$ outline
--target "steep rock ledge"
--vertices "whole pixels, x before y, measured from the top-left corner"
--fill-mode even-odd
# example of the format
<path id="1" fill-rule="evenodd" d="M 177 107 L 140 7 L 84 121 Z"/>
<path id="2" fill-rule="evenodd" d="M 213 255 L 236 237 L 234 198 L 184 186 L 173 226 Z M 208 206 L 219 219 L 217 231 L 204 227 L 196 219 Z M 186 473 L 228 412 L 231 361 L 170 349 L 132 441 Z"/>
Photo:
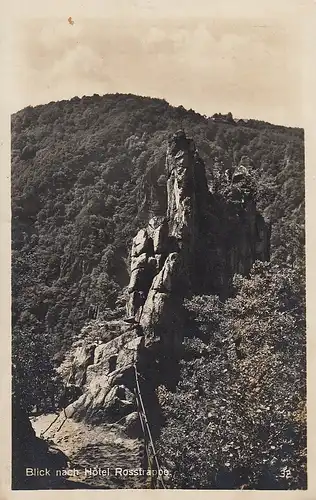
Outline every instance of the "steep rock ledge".
<path id="1" fill-rule="evenodd" d="M 162 383 L 167 385 L 173 369 L 181 355 L 183 332 L 182 304 L 184 296 L 201 293 L 210 293 L 229 296 L 231 279 L 234 273 L 247 274 L 256 259 L 265 260 L 269 258 L 269 228 L 262 217 L 256 210 L 254 198 L 254 184 L 246 169 L 237 170 L 232 177 L 229 192 L 225 195 L 211 193 L 208 188 L 204 165 L 192 139 L 186 137 L 184 131 L 178 131 L 169 141 L 166 157 L 168 207 L 166 217 L 155 217 L 150 220 L 147 227 L 139 230 L 132 243 L 130 266 L 130 278 L 126 308 L 126 320 L 107 325 L 109 337 L 104 339 L 97 335 L 93 342 L 77 348 L 69 376 L 69 382 L 79 385 L 82 392 L 81 396 L 66 408 L 69 417 L 95 424 L 120 420 L 127 426 L 128 416 L 136 413 L 134 365 L 142 372 L 143 389 L 149 399 L 156 386 Z M 151 414 L 160 413 L 154 400 Z"/>

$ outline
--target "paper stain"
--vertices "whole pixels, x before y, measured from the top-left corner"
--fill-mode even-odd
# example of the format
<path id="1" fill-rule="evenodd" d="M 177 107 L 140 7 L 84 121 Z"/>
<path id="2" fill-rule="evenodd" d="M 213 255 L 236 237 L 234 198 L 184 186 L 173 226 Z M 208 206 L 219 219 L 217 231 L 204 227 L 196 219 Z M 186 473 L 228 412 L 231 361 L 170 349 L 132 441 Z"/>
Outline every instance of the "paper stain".
<path id="1" fill-rule="evenodd" d="M 73 22 L 71 15 L 68 19 L 68 23 L 71 25 L 74 25 L 74 20 Z"/>

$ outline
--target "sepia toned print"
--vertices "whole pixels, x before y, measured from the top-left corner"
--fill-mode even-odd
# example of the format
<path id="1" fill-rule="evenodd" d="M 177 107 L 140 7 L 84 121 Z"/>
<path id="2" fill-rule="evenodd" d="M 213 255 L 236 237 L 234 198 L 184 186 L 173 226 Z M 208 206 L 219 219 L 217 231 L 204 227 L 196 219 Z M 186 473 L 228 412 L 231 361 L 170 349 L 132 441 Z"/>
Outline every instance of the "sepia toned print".
<path id="1" fill-rule="evenodd" d="M 31 19 L 21 24 L 14 48 L 23 55 L 23 63 L 15 70 L 21 92 L 18 108 L 12 110 L 12 192 L 12 490 L 88 489 L 307 490 L 304 134 L 301 119 L 300 31 L 290 37 L 289 21 L 258 17 L 241 19 L 135 18 L 129 23 L 115 19 L 81 19 L 70 12 L 62 21 Z M 293 79 L 293 85 L 285 86 L 281 74 Z"/>

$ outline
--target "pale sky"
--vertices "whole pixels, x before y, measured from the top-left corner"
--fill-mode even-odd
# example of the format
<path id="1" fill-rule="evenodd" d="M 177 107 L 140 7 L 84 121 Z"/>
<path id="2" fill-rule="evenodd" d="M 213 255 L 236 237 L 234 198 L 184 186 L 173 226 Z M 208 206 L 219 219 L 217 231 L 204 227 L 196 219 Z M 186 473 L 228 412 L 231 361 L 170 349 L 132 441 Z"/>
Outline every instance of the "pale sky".
<path id="1" fill-rule="evenodd" d="M 77 96 L 120 92 L 164 98 L 171 104 L 185 106 L 206 115 L 231 111 L 235 117 L 255 118 L 286 125 L 302 126 L 302 28 L 297 10 L 292 8 L 292 3 L 266 1 L 264 10 L 261 3 L 243 3 L 249 7 L 242 10 L 241 3 L 224 2 L 218 7 L 211 1 L 198 0 L 189 2 L 159 1 L 159 11 L 152 0 L 140 0 L 133 2 L 107 1 L 107 10 L 101 9 L 99 1 L 94 0 L 89 11 L 76 7 L 73 2 L 63 2 L 63 8 L 49 18 L 46 11 L 28 9 L 20 13 L 11 33 L 12 53 L 11 76 L 12 100 L 10 104 L 12 113 L 30 104 L 35 105 Z M 74 25 L 68 23 L 69 15 L 74 20 Z M 97 17 L 98 8 L 102 14 Z"/>

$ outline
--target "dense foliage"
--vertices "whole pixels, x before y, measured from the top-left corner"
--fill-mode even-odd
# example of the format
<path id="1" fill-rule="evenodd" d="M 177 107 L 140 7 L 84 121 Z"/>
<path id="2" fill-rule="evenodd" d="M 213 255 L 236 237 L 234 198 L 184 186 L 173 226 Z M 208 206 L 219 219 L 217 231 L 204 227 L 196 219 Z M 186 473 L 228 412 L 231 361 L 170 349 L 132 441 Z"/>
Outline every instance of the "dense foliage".
<path id="1" fill-rule="evenodd" d="M 234 471 L 236 484 L 237 449 L 248 452 L 238 458 L 248 487 L 260 484 L 262 473 L 259 464 L 267 463 L 266 472 L 288 466 L 293 476 L 288 485 L 301 485 L 304 480 L 304 375 L 304 305 L 304 165 L 303 131 L 252 120 L 235 122 L 231 116 L 206 117 L 181 107 L 173 107 L 163 100 L 117 94 L 78 98 L 25 109 L 12 116 L 12 289 L 13 359 L 16 369 L 15 385 L 23 384 L 23 405 L 28 408 L 35 404 L 46 408 L 58 383 L 53 370 L 93 310 L 102 318 L 119 318 L 124 310 L 124 289 L 128 281 L 128 251 L 132 237 L 151 215 L 165 213 L 166 205 L 164 161 L 167 141 L 170 134 L 181 127 L 193 138 L 205 163 L 210 188 L 226 192 L 225 173 L 232 165 L 248 164 L 256 184 L 257 207 L 272 223 L 272 256 L 270 265 L 256 267 L 250 280 L 239 278 L 236 283 L 236 296 L 223 305 L 214 297 L 192 297 L 187 309 L 192 313 L 192 331 L 187 332 L 187 349 L 194 352 L 183 361 L 181 383 L 177 393 L 165 395 L 168 423 L 161 438 L 160 449 L 176 470 L 175 487 L 203 487 L 219 483 L 218 475 L 222 466 L 225 479 L 227 470 Z M 196 401 L 189 395 L 197 385 L 203 393 Z M 183 460 L 175 455 L 175 450 L 182 450 Z M 206 449 L 212 458 L 206 461 Z M 303 453 L 300 463 L 297 449 Z M 32 383 L 22 384 L 27 377 Z M 269 441 L 265 444 L 269 426 Z M 227 436 L 224 450 L 223 436 Z"/>
<path id="2" fill-rule="evenodd" d="M 277 265 L 256 262 L 248 279 L 240 276 L 235 277 L 236 295 L 224 303 L 220 302 L 217 297 L 207 296 L 194 297 L 186 303 L 191 321 L 185 341 L 185 355 L 181 363 L 181 379 L 175 394 L 159 388 L 159 395 L 167 422 L 159 441 L 159 453 L 173 473 L 172 487 L 181 488 L 236 488 L 259 489 L 293 489 L 306 487 L 306 439 L 305 416 L 306 381 L 305 363 L 305 295 L 301 280 L 300 266 L 281 268 Z"/>

